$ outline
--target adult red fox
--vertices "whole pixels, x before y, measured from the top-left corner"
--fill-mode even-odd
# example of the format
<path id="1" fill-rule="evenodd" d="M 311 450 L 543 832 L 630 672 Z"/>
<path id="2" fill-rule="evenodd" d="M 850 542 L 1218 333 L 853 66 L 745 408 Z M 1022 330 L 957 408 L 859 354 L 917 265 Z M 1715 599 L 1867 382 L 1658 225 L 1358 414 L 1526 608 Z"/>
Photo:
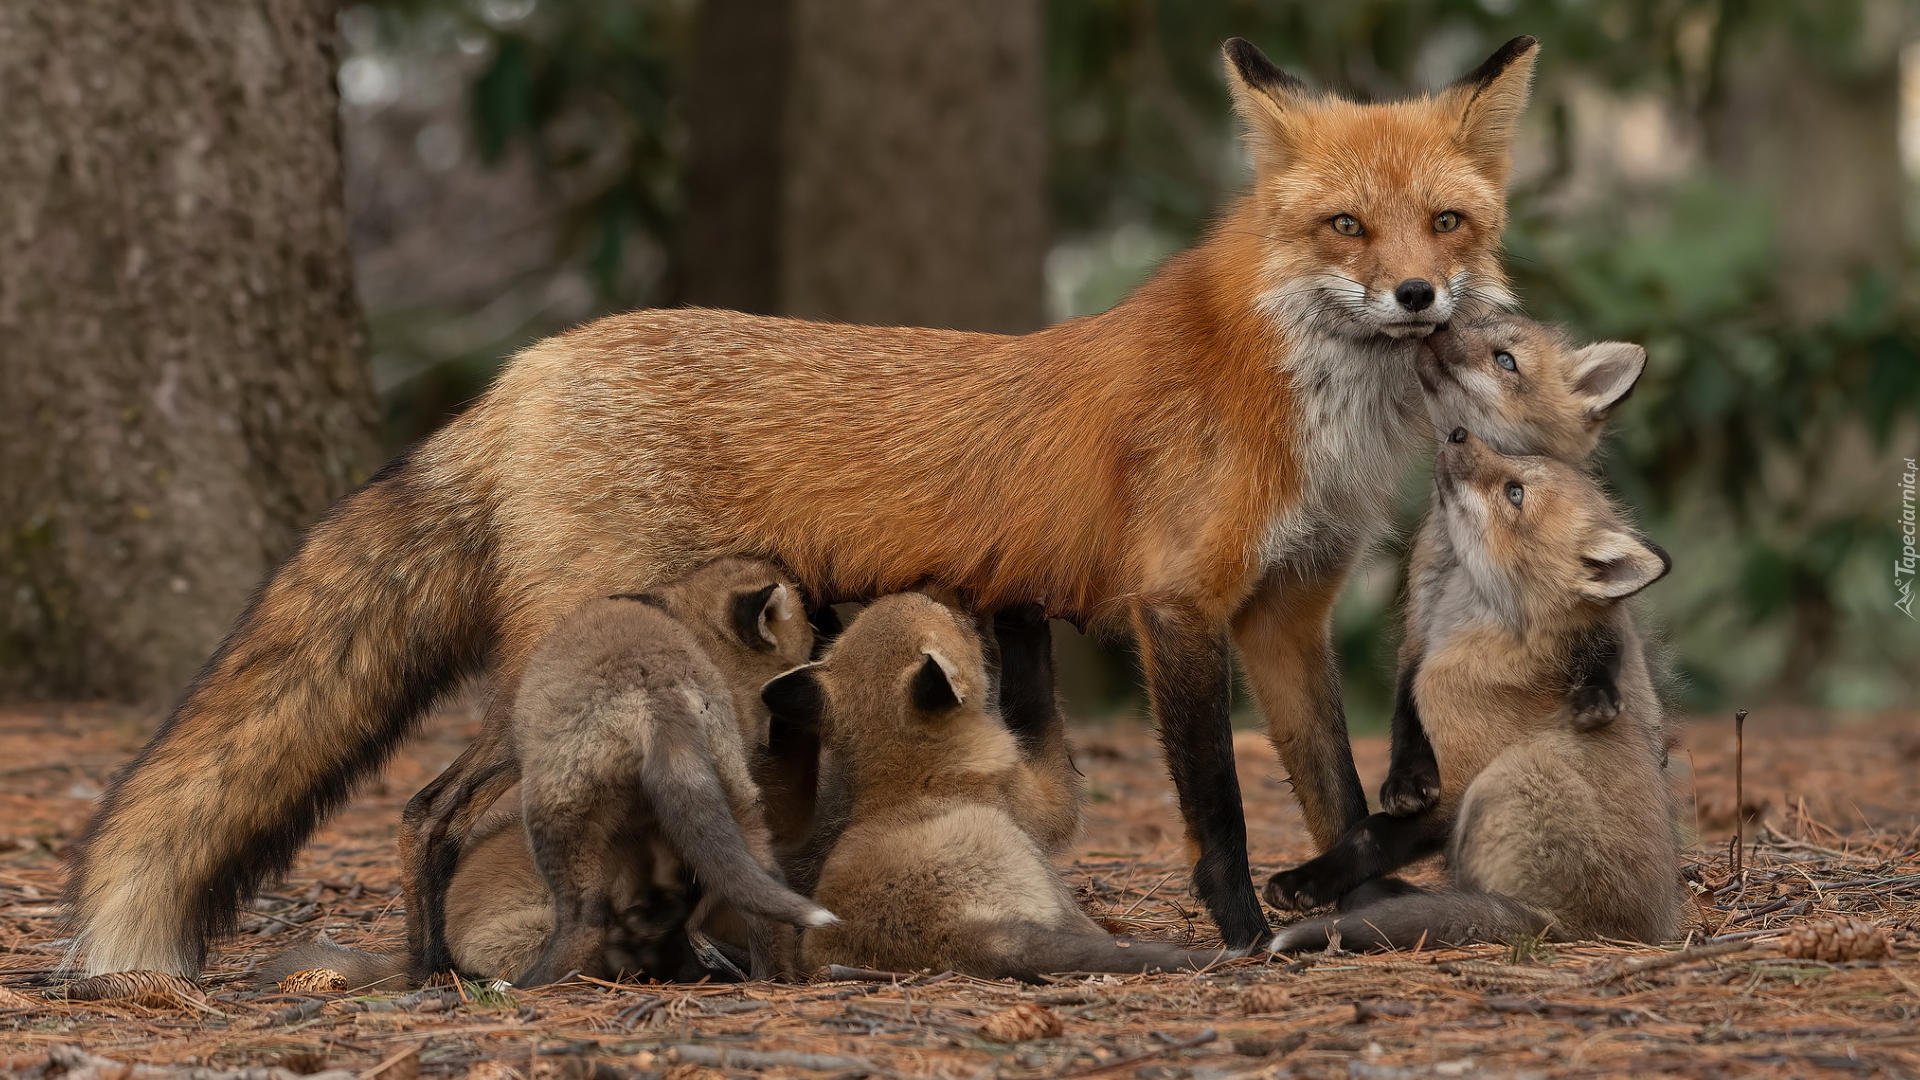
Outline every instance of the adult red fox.
<path id="1" fill-rule="evenodd" d="M 459 678 L 489 667 L 500 689 L 480 740 L 410 808 L 402 845 L 415 919 L 434 926 L 430 884 L 450 873 L 464 828 L 511 782 L 510 692 L 531 649 L 560 616 L 591 596 L 645 587 L 722 554 L 758 555 L 787 567 L 816 604 L 941 582 L 986 611 L 1021 602 L 1137 634 L 1150 701 L 1198 859 L 1193 882 L 1230 946 L 1251 946 L 1267 929 L 1250 877 L 1228 719 L 1235 645 L 1316 840 L 1329 844 L 1366 811 L 1348 745 L 1329 637 L 1330 609 L 1349 570 L 1383 528 L 1403 466 L 1424 425 L 1411 351 L 1438 324 L 1509 302 L 1498 254 L 1512 131 L 1526 99 L 1536 42 L 1522 36 L 1437 95 L 1369 106 L 1314 94 L 1243 40 L 1225 45 L 1227 77 L 1253 146 L 1255 182 L 1204 237 L 1113 309 L 1021 337 L 823 324 L 702 310 L 648 311 L 610 317 L 523 350 L 476 405 L 336 506 L 269 577 L 148 746 L 112 785 L 78 856 L 67 894 L 87 971 L 145 968 L 191 974 L 242 898 L 288 863 L 311 830 Z M 444 964 L 444 947 L 415 941 L 420 966 Z"/>

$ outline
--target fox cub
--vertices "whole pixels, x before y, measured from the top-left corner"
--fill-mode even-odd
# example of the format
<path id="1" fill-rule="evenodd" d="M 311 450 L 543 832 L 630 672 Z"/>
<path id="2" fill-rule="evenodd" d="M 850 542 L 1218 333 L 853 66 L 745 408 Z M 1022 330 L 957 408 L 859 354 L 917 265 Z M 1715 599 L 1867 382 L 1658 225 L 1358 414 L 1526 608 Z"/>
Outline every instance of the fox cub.
<path id="1" fill-rule="evenodd" d="M 1629 396 L 1645 366 L 1646 351 L 1636 343 L 1602 342 L 1576 347 L 1561 330 L 1519 316 L 1499 314 L 1454 324 L 1429 336 L 1415 353 L 1416 369 L 1430 417 L 1438 436 L 1465 427 L 1502 454 L 1547 456 L 1578 468 L 1589 460 L 1613 411 Z M 1440 796 L 1438 770 L 1412 698 L 1434 594 L 1453 563 L 1438 516 L 1429 514 L 1410 553 L 1405 620 L 1392 725 L 1392 758 L 1381 794 L 1382 809 L 1395 816 L 1411 816 L 1431 807 Z M 1585 670 L 1576 673 L 1569 699 L 1578 713 L 1597 715 L 1619 708 L 1613 682 L 1617 674 L 1619 649 L 1597 648 Z"/>
<path id="2" fill-rule="evenodd" d="M 1080 910 L 1030 828 L 1059 812 L 1044 792 L 1046 765 L 1030 762 L 993 701 L 981 634 L 968 616 L 916 592 L 878 600 L 852 622 L 822 660 L 769 682 L 763 695 L 777 722 L 815 724 L 847 794 L 847 813 L 821 868 L 815 898 L 844 921 L 802 933 L 801 960 L 808 969 L 838 963 L 897 970 L 948 969 L 978 977 L 1034 979 L 1044 973 L 1066 971 L 1136 972 L 1200 967 L 1222 956 L 1163 943 L 1115 940 Z"/>
<path id="3" fill-rule="evenodd" d="M 1455 889 L 1431 893 L 1394 880 L 1338 890 L 1345 913 L 1307 921 L 1277 934 L 1271 948 L 1284 952 L 1323 947 L 1337 929 L 1344 944 L 1392 948 L 1498 940 L 1543 933 L 1562 940 L 1602 937 L 1655 941 L 1672 936 L 1679 914 L 1678 859 L 1660 705 L 1626 600 L 1666 574 L 1671 564 L 1664 552 L 1632 531 L 1585 472 L 1548 457 L 1505 457 L 1462 429 L 1454 431 L 1435 459 L 1435 512 L 1454 558 L 1433 587 L 1424 658 L 1412 692 L 1438 754 L 1442 795 L 1438 806 L 1406 824 L 1436 830 L 1446 844 Z M 1618 642 L 1617 711 L 1585 714 L 1568 702 L 1568 684 L 1596 637 Z M 1425 852 L 1404 846 L 1378 854 L 1383 871 Z"/>
<path id="4" fill-rule="evenodd" d="M 724 558 L 650 594 L 617 596 L 584 603 L 540 643 L 516 691 L 514 729 L 521 772 L 520 807 L 488 821 L 469 844 L 452 878 L 447 906 L 449 945 L 459 969 L 532 986 L 578 971 L 597 976 L 640 968 L 668 977 L 687 974 L 682 943 L 695 889 L 747 916 L 757 971 L 769 974 L 775 951 L 765 921 L 815 927 L 833 922 L 832 914 L 786 886 L 775 867 L 761 796 L 749 767 L 768 739 L 768 717 L 758 691 L 773 676 L 807 660 L 814 640 L 794 585 L 766 562 Z M 339 951 L 291 958 L 273 968 L 312 959 L 343 961 Z M 379 974 L 379 967 L 359 964 L 355 972 Z"/>

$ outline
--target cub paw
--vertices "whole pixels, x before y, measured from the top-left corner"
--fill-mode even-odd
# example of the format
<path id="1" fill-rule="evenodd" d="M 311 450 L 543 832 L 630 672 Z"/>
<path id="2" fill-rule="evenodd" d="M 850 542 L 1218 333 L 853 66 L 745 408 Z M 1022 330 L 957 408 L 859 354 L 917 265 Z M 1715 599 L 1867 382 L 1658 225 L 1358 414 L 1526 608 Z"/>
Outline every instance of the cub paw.
<path id="1" fill-rule="evenodd" d="M 1380 794 L 1382 810 L 1395 817 L 1410 817 L 1423 813 L 1438 804 L 1441 794 L 1441 785 L 1436 763 L 1429 761 L 1412 766 L 1391 768 L 1382 786 Z"/>
<path id="2" fill-rule="evenodd" d="M 1570 693 L 1568 703 L 1573 722 L 1578 729 L 1590 731 L 1605 726 L 1617 718 L 1623 706 L 1616 687 L 1610 683 L 1577 685 Z"/>
<path id="3" fill-rule="evenodd" d="M 1314 869 L 1313 862 L 1294 869 L 1273 874 L 1266 885 L 1263 894 L 1267 903 L 1276 909 L 1302 911 L 1332 903 L 1338 896 L 1340 891 L 1336 884 Z"/>

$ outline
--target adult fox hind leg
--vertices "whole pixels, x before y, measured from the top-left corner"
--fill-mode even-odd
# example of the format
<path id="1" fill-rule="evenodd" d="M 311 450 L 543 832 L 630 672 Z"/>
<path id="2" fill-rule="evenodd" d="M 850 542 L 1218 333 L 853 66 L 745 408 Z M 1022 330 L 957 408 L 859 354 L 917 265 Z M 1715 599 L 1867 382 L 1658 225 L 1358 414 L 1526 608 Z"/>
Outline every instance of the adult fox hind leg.
<path id="1" fill-rule="evenodd" d="M 1264 936 L 1268 926 L 1252 885 L 1240 791 L 1235 766 L 1230 719 L 1232 673 L 1227 636 L 1201 614 L 1168 605 L 1148 605 L 1137 613 L 1138 639 L 1153 715 L 1157 718 L 1165 754 L 1189 836 L 1199 849 L 1192 881 L 1230 948 L 1249 947 Z"/>
<path id="2" fill-rule="evenodd" d="M 1244 672 L 1266 723 L 1277 755 L 1288 772 L 1309 831 L 1320 848 L 1326 850 L 1367 815 L 1367 803 L 1353 760 L 1342 700 L 1338 664 L 1331 642 L 1331 614 L 1346 568 L 1336 566 L 1311 577 L 1289 569 L 1271 572 L 1235 617 L 1233 629 Z"/>
<path id="3" fill-rule="evenodd" d="M 401 876 L 408 909 L 408 952 L 413 976 L 421 981 L 454 965 L 446 938 L 446 898 L 466 839 L 485 812 L 519 780 L 520 772 L 513 745 L 512 715 L 512 681 L 503 673 L 493 701 L 489 706 L 479 736 L 437 777 L 411 799 L 403 811 L 398 841 Z"/>

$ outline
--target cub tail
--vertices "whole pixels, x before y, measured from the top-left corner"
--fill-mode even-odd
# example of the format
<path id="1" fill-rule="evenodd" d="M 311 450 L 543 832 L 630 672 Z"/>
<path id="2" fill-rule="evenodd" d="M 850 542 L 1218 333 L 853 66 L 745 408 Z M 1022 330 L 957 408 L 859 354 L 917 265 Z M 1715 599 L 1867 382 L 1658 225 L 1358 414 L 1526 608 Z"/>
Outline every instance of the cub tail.
<path id="1" fill-rule="evenodd" d="M 1041 976 L 1078 972 L 1128 974 L 1194 971 L 1246 954 L 1242 951 L 1219 949 L 1190 949 L 1167 942 L 1118 938 L 1102 933 L 1072 933 L 1026 923 L 1009 936 L 1010 947 L 1003 954 L 1009 965 L 999 975 L 1037 983 Z"/>
<path id="2" fill-rule="evenodd" d="M 332 970 L 346 977 L 348 991 L 378 990 L 385 991 L 405 989 L 408 985 L 406 957 L 402 954 L 371 951 L 341 946 L 322 934 L 312 942 L 292 948 L 273 957 L 254 972 L 255 984 L 263 988 L 276 985 L 288 977 L 299 972 L 316 969 Z"/>
<path id="3" fill-rule="evenodd" d="M 196 976 L 209 939 L 231 930 L 237 909 L 263 881 L 284 871 L 318 822 L 349 795 L 355 783 L 384 762 L 421 713 L 484 659 L 494 634 L 491 505 L 485 486 L 418 460 L 438 443 L 395 460 L 308 531 L 292 555 L 271 573 L 148 744 L 114 780 L 78 850 L 67 892 L 74 957 L 84 954 L 87 974 L 145 968 Z"/>
<path id="4" fill-rule="evenodd" d="M 1267 948 L 1274 953 L 1296 953 L 1324 950 L 1337 930 L 1341 947 L 1352 951 L 1403 950 L 1421 946 L 1452 946 L 1476 943 L 1500 943 L 1543 934 L 1553 922 L 1547 915 L 1516 900 L 1493 893 L 1444 891 L 1409 891 L 1360 905 L 1338 914 L 1310 919 L 1279 931 Z"/>
<path id="5" fill-rule="evenodd" d="M 751 852 L 724 788 L 710 761 L 662 747 L 646 761 L 640 780 L 654 806 L 662 809 L 657 818 L 668 840 L 692 868 L 701 885 L 742 912 L 799 927 L 820 927 L 838 923 L 838 917 L 790 888 Z"/>

